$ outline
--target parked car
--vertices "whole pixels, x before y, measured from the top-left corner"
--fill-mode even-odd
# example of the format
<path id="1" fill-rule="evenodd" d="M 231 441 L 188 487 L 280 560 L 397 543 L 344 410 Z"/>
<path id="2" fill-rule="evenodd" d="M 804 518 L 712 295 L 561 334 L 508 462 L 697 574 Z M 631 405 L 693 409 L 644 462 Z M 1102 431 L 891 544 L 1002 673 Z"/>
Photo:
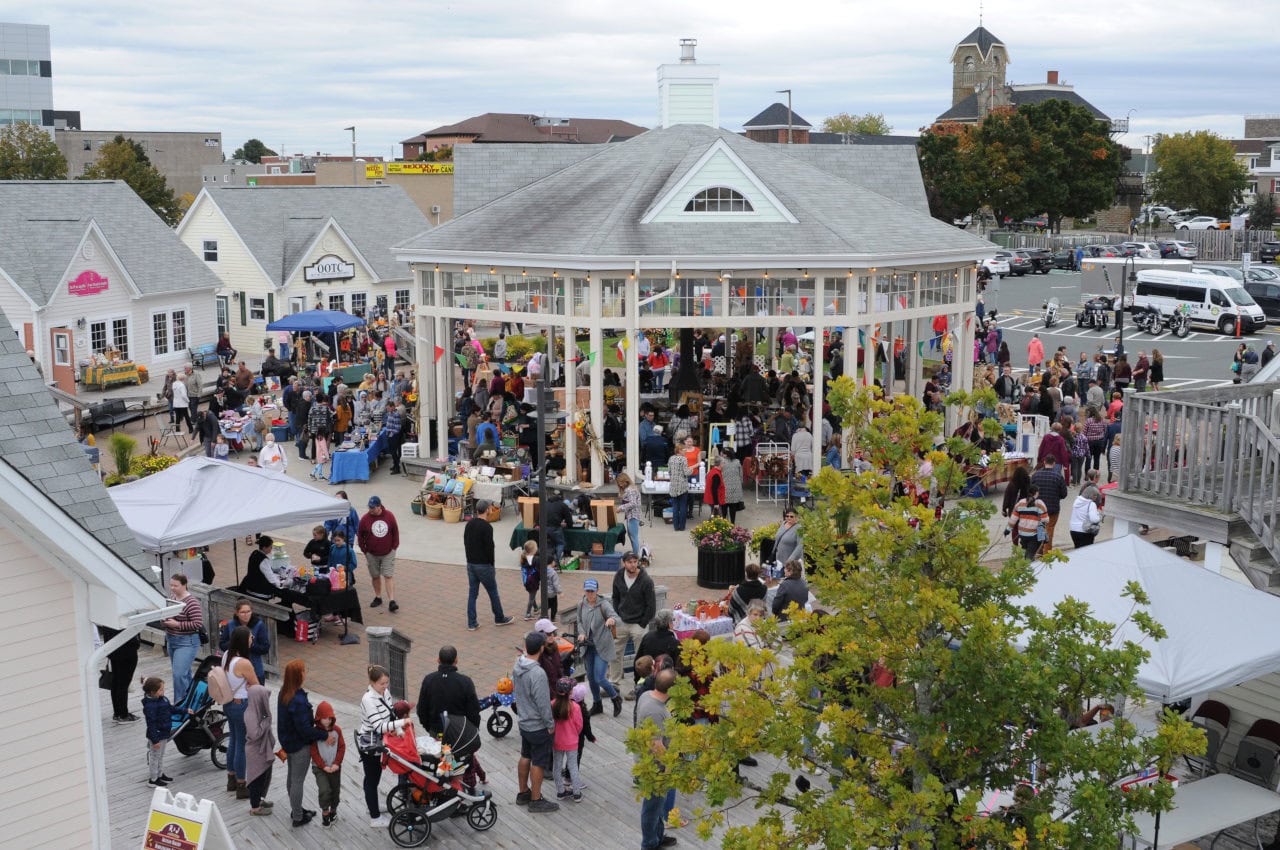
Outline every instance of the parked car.
<path id="1" fill-rule="evenodd" d="M 1052 264 L 1052 268 L 1073 271 L 1078 270 L 1075 258 L 1076 248 L 1066 248 L 1053 252 L 1051 260 Z"/>
<path id="2" fill-rule="evenodd" d="M 1198 210 L 1191 208 L 1188 208 L 1176 211 L 1167 218 L 1170 224 L 1177 225 L 1183 221 L 1194 217 L 1198 215 Z"/>
<path id="3" fill-rule="evenodd" d="M 1260 248 L 1258 253 L 1259 261 L 1263 263 L 1280 263 L 1280 241 L 1266 241 Z"/>
<path id="4" fill-rule="evenodd" d="M 1244 278 L 1243 274 L 1239 268 L 1217 265 L 1201 265 L 1191 268 L 1192 273 L 1210 276 L 1229 278 L 1239 282 L 1243 282 Z"/>
<path id="5" fill-rule="evenodd" d="M 1162 221 L 1167 221 L 1171 216 L 1175 215 L 1176 211 L 1167 206 L 1159 205 L 1155 205 L 1149 207 L 1144 211 L 1147 217 L 1157 218 Z"/>
<path id="6" fill-rule="evenodd" d="M 1270 281 L 1258 281 L 1250 280 L 1245 283 L 1244 288 L 1254 299 L 1262 309 L 1269 322 L 1280 322 L 1280 280 Z"/>
<path id="7" fill-rule="evenodd" d="M 1280 284 L 1280 273 L 1273 269 L 1262 266 L 1255 266 L 1250 268 L 1245 277 L 1246 281 L 1265 283 L 1275 283 Z"/>
<path id="8" fill-rule="evenodd" d="M 1178 222 L 1177 229 L 1186 231 L 1197 230 L 1219 230 L 1229 228 L 1229 222 L 1225 223 L 1212 216 L 1195 216 L 1195 217 Z"/>
<path id="9" fill-rule="evenodd" d="M 1120 256 L 1113 246 L 1107 245 L 1088 245 L 1083 248 L 1085 258 L 1114 257 Z"/>
<path id="10" fill-rule="evenodd" d="M 1128 257 L 1135 256 L 1137 249 L 1132 247 L 1133 243 L 1116 243 L 1109 246 L 1117 256 L 1124 257 Z"/>
<path id="11" fill-rule="evenodd" d="M 972 215 L 967 215 L 961 218 L 957 218 L 953 219 L 953 225 L 963 229 L 968 227 L 972 222 Z"/>
<path id="12" fill-rule="evenodd" d="M 1025 228 L 1030 228 L 1038 230 L 1043 230 L 1047 229 L 1048 225 L 1047 215 L 1043 214 L 1025 219 L 1020 222 L 1021 226 Z"/>
<path id="13" fill-rule="evenodd" d="M 980 265 L 984 267 L 993 275 L 1001 278 L 1009 275 L 1011 270 L 1008 261 L 998 257 L 992 258 L 988 258 L 981 261 Z"/>
<path id="14" fill-rule="evenodd" d="M 1026 260 L 1031 264 L 1031 273 L 1048 274 L 1052 267 L 1052 254 L 1045 249 L 1037 248 L 1028 248 L 1026 249 L 1017 249 L 1012 253 Z"/>
<path id="15" fill-rule="evenodd" d="M 1128 251 L 1132 251 L 1125 256 L 1136 256 L 1141 258 L 1156 259 L 1160 257 L 1160 249 L 1156 242 L 1127 242 L 1122 244 Z"/>
<path id="16" fill-rule="evenodd" d="M 1195 245 L 1189 242 L 1178 240 L 1165 240 L 1158 243 L 1160 250 L 1160 258 L 1196 259 L 1199 251 Z"/>
<path id="17" fill-rule="evenodd" d="M 1025 276 L 1032 268 L 1030 260 L 1023 256 L 1019 256 L 1018 253 L 1011 251 L 1001 251 L 996 253 L 996 258 L 1005 260 L 1009 266 L 1010 273 L 1017 276 Z"/>

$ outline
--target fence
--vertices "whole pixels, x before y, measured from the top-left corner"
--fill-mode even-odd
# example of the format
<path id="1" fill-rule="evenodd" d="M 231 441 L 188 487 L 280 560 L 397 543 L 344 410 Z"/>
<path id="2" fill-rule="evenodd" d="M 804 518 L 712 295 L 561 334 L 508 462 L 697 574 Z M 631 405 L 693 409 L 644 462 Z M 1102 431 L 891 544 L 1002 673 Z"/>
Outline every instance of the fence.
<path id="1" fill-rule="evenodd" d="M 1074 232 L 1065 234 L 1003 232 L 992 232 L 986 237 L 1009 249 L 1040 248 L 1052 251 L 1068 248 L 1073 248 L 1080 245 L 1105 244 L 1116 239 L 1116 235 L 1092 232 Z"/>
<path id="2" fill-rule="evenodd" d="M 1201 261 L 1240 261 L 1243 250 L 1251 252 L 1255 263 L 1263 243 L 1278 239 L 1273 231 L 1263 230 L 1235 231 L 1176 231 L 1165 229 L 1147 231 L 1143 229 L 1134 240 L 1151 241 L 1173 239 L 1190 242 L 1197 247 L 1197 258 Z M 1122 234 L 1090 232 L 1075 232 L 1064 234 L 1049 234 L 1006 232 L 989 232 L 988 238 L 1006 248 L 1042 248 L 1053 251 L 1082 245 L 1118 243 L 1129 239 Z"/>

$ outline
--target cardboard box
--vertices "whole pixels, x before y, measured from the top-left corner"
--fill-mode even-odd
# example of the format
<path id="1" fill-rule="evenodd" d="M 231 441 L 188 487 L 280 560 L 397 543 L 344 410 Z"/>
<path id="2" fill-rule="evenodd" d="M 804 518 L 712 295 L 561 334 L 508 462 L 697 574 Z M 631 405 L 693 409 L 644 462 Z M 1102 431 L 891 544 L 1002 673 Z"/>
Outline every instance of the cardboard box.
<path id="1" fill-rule="evenodd" d="M 617 524 L 616 502 L 612 499 L 591 499 L 590 504 L 591 514 L 597 530 L 606 531 Z"/>
<path id="2" fill-rule="evenodd" d="M 537 523 L 539 500 L 537 497 L 521 496 L 518 500 L 522 522 L 526 529 L 535 527 Z"/>

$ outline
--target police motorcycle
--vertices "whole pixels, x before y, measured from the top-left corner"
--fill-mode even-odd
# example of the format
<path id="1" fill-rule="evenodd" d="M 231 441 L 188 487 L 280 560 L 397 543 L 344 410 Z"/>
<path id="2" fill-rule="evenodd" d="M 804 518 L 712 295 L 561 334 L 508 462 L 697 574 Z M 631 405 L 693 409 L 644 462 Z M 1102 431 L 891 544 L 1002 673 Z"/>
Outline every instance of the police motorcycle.
<path id="1" fill-rule="evenodd" d="M 1054 297 L 1049 299 L 1044 305 L 1043 323 L 1045 328 L 1052 328 L 1058 323 L 1060 307 L 1060 303 L 1058 298 Z"/>

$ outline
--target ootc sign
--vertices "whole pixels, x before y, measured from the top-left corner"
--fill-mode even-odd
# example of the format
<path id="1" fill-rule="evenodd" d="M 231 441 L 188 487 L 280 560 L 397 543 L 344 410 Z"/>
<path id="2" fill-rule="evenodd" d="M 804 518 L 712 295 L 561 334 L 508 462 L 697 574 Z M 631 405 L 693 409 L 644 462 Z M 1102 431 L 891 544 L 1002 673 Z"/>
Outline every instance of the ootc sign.
<path id="1" fill-rule="evenodd" d="M 312 265 L 304 267 L 304 278 L 308 282 L 352 279 L 355 275 L 355 267 L 353 263 L 346 262 L 336 255 L 329 254 L 321 257 Z"/>
<path id="2" fill-rule="evenodd" d="M 109 282 L 107 278 L 92 270 L 86 270 L 68 282 L 68 291 L 70 295 L 81 296 L 98 294 L 107 290 Z"/>

